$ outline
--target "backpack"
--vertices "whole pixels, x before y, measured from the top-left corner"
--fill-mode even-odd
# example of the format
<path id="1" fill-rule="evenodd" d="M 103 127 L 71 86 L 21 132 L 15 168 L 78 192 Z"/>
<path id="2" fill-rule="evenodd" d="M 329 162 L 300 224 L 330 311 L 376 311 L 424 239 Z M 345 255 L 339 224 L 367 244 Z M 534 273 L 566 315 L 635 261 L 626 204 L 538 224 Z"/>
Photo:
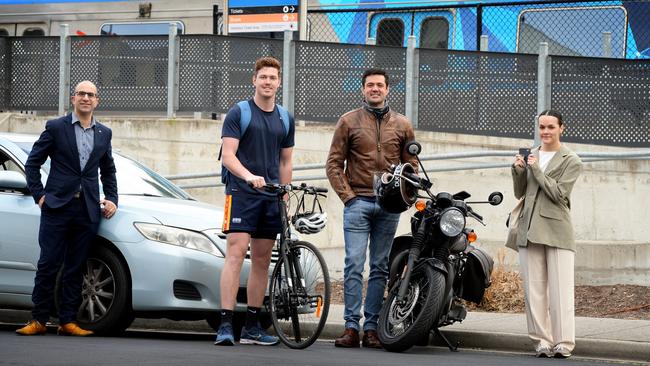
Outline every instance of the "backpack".
<path id="1" fill-rule="evenodd" d="M 252 115 L 250 107 L 248 100 L 244 100 L 236 103 L 240 110 L 240 140 L 242 136 L 243 137 L 251 121 Z M 290 127 L 289 116 L 288 110 L 278 104 L 276 104 L 277 109 L 284 127 L 285 137 L 288 136 Z M 228 179 L 230 174 L 222 163 L 221 170 L 221 180 L 222 184 L 227 184 Z M 218 160 L 221 161 L 222 151 L 222 146 L 219 152 Z"/>

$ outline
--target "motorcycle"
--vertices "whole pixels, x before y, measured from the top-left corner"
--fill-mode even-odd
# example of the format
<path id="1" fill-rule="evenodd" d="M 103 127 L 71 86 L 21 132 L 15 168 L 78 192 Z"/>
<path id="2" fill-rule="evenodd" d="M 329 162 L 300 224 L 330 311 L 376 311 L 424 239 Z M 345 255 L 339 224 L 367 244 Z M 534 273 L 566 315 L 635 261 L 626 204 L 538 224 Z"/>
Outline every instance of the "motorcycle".
<path id="1" fill-rule="evenodd" d="M 478 237 L 473 229 L 466 226 L 466 218 L 473 218 L 485 226 L 482 216 L 475 212 L 469 204 L 486 203 L 497 206 L 503 201 L 503 194 L 499 192 L 490 193 L 488 201 L 466 202 L 471 195 L 463 190 L 453 195 L 447 192 L 431 193 L 432 184 L 418 156 L 421 150 L 420 143 L 410 142 L 406 147 L 407 151 L 416 157 L 424 177 L 420 176 L 409 163 L 400 164 L 390 173 L 382 174 L 377 191 L 378 199 L 383 208 L 391 212 L 402 212 L 414 204 L 417 210 L 411 219 L 411 235 L 401 236 L 394 239 L 389 260 L 388 294 L 380 311 L 378 327 L 378 338 L 385 349 L 394 352 L 402 352 L 413 346 L 428 342 L 430 331 L 440 336 L 452 352 L 457 350 L 441 332 L 439 328 L 465 319 L 467 311 L 461 299 L 479 303 L 484 295 L 485 288 L 489 286 L 493 260 L 486 252 L 471 245 Z"/>

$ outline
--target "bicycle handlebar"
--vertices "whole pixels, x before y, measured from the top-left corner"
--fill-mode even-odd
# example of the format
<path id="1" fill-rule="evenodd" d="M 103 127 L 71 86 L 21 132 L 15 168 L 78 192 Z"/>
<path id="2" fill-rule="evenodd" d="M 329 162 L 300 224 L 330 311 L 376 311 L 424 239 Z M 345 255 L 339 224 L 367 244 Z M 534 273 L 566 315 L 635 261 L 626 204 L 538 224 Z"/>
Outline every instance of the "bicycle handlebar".
<path id="1" fill-rule="evenodd" d="M 311 186 L 307 186 L 305 182 L 300 185 L 286 184 L 268 183 L 264 185 L 263 189 L 269 192 L 273 193 L 284 194 L 293 191 L 302 191 L 308 194 L 328 193 L 328 189 L 326 188 Z"/>

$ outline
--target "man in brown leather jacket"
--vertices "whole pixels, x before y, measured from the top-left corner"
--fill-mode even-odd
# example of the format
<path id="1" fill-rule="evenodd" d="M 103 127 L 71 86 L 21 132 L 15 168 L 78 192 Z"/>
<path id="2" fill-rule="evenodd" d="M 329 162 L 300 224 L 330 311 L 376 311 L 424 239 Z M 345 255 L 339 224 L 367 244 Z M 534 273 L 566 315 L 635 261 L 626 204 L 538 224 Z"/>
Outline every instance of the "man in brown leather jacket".
<path id="1" fill-rule="evenodd" d="M 362 300 L 363 272 L 368 247 L 370 271 L 364 308 L 363 347 L 381 348 L 376 331 L 379 312 L 381 308 L 388 274 L 388 256 L 400 215 L 387 212 L 381 208 L 375 197 L 374 182 L 393 165 L 408 161 L 417 167 L 417 161 L 405 151 L 405 144 L 414 139 L 414 132 L 410 122 L 402 115 L 391 110 L 386 103 L 389 87 L 389 78 L 385 71 L 380 69 L 369 69 L 363 74 L 362 87 L 364 106 L 344 114 L 337 123 L 327 161 L 327 175 L 331 185 L 345 205 L 344 214 L 345 265 L 344 273 L 345 333 L 334 342 L 337 347 L 359 347 L 359 336 Z"/>

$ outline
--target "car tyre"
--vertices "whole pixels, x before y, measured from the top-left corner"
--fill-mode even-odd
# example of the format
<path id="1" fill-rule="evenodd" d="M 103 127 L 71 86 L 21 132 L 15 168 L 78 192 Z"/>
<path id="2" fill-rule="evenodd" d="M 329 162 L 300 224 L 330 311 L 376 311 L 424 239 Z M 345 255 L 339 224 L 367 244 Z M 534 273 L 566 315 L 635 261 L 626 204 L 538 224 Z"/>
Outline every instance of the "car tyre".
<path id="1" fill-rule="evenodd" d="M 131 289 L 127 267 L 118 255 L 108 248 L 97 244 L 91 251 L 88 257 L 86 267 L 83 271 L 82 300 L 77 317 L 77 322 L 82 328 L 91 330 L 100 335 L 113 335 L 120 334 L 131 324 L 134 319 L 131 303 Z M 60 295 L 60 271 L 55 294 Z"/>

